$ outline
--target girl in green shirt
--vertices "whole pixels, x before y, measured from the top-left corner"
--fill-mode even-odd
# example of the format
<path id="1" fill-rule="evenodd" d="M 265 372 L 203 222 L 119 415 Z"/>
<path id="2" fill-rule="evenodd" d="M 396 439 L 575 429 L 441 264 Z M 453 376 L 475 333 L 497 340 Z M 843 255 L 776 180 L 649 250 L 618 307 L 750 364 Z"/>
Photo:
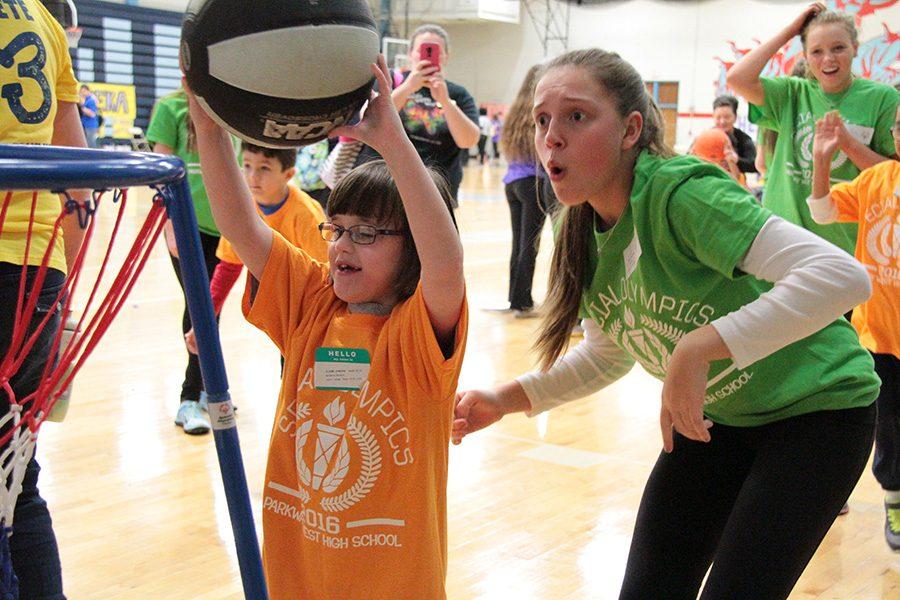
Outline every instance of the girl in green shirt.
<path id="1" fill-rule="evenodd" d="M 894 114 L 900 95 L 890 86 L 854 76 L 852 66 L 859 44 L 853 17 L 826 9 L 822 3 L 815 3 L 807 8 L 779 33 L 747 54 L 727 72 L 727 85 L 750 102 L 750 119 L 758 125 L 779 132 L 773 158 L 769 166 L 763 202 L 765 206 L 784 219 L 810 230 L 853 255 L 858 225 L 846 223 L 822 225 L 813 220 L 805 201 L 811 192 L 812 170 L 812 145 L 815 122 L 834 109 L 841 114 L 839 151 L 832 173 L 832 182 L 852 181 L 861 171 L 887 159 L 894 153 L 891 132 Z M 808 77 L 761 77 L 761 72 L 770 59 L 797 35 L 801 36 Z"/>
<path id="2" fill-rule="evenodd" d="M 211 280 L 219 260 L 215 254 L 221 237 L 213 220 L 207 194 L 203 183 L 193 126 L 190 119 L 187 95 L 182 89 L 160 99 L 154 107 L 147 133 L 148 141 L 152 144 L 154 152 L 178 156 L 184 161 L 196 216 L 206 269 Z M 206 434 L 211 428 L 206 408 L 205 394 L 198 355 L 188 352 L 188 359 L 180 397 L 180 402 L 174 422 L 189 434 Z M 180 285 L 184 289 L 177 247 L 171 222 L 166 221 L 165 238 L 171 261 Z M 185 335 L 192 329 L 186 298 L 182 321 L 182 330 Z"/>
<path id="3" fill-rule="evenodd" d="M 663 382 L 660 418 L 663 448 L 642 497 L 621 594 L 621 598 L 696 598 L 708 570 L 702 598 L 786 598 L 864 470 L 873 439 L 874 401 L 879 385 L 870 355 L 861 348 L 852 327 L 839 315 L 867 298 L 871 290 L 867 273 L 852 257 L 816 236 L 773 215 L 719 168 L 690 157 L 675 157 L 662 140 L 661 118 L 636 71 L 616 54 L 594 49 L 571 52 L 552 60 L 541 77 L 534 96 L 535 148 L 564 210 L 552 264 L 545 322 L 537 343 L 543 368 L 491 390 L 472 390 L 458 395 L 452 435 L 455 442 L 517 410 L 533 414 L 595 392 L 627 373 L 636 362 Z M 564 354 L 578 314 L 584 315 L 585 340 Z"/>

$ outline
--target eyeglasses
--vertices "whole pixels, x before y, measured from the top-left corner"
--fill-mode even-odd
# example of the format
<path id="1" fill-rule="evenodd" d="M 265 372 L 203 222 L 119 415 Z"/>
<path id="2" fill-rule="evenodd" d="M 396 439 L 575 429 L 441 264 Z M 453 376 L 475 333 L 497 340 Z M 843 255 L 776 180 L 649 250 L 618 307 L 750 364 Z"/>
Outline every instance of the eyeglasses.
<path id="1" fill-rule="evenodd" d="M 353 242 L 360 245 L 370 245 L 374 243 L 379 235 L 400 236 L 406 235 L 404 231 L 380 229 L 368 224 L 359 224 L 346 228 L 330 222 L 324 222 L 319 224 L 318 228 L 324 240 L 331 243 L 338 241 L 345 232 L 349 233 L 350 239 Z"/>

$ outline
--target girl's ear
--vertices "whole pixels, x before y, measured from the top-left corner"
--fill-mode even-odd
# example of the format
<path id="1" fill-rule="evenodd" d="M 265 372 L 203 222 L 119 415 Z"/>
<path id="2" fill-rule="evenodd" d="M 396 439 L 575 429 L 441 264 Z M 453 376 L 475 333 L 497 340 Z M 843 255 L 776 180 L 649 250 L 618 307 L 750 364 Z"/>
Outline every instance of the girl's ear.
<path id="1" fill-rule="evenodd" d="M 622 149 L 627 151 L 633 148 L 639 142 L 643 128 L 643 117 L 639 111 L 632 111 L 625 119 L 625 129 L 622 144 Z"/>

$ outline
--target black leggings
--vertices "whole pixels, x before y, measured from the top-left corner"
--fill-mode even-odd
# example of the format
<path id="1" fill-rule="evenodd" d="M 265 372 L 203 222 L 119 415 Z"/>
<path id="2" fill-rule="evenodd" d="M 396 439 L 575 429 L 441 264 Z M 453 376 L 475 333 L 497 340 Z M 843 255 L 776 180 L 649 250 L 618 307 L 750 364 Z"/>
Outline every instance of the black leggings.
<path id="1" fill-rule="evenodd" d="M 875 406 L 861 408 L 819 412 L 797 416 L 759 427 L 712 426 L 710 443 L 695 442 L 677 434 L 674 453 L 661 453 L 646 485 L 638 513 L 620 599 L 696 599 L 706 571 L 712 566 L 700 599 L 786 599 L 855 486 L 867 462 L 873 441 Z"/>
<path id="2" fill-rule="evenodd" d="M 900 491 L 900 358 L 890 354 L 873 354 L 876 372 L 883 382 L 876 402 L 877 410 L 877 422 L 875 438 L 875 449 L 872 468 L 873 473 L 883 489 L 890 491 Z"/>
<path id="3" fill-rule="evenodd" d="M 543 194 L 538 195 L 536 187 L 537 177 L 525 177 L 511 182 L 505 185 L 505 192 L 510 211 L 512 232 L 512 246 L 509 269 L 509 289 L 508 298 L 511 308 L 519 310 L 533 307 L 532 288 L 536 257 L 539 249 L 540 235 L 548 210 Z"/>
<path id="4" fill-rule="evenodd" d="M 198 355 L 188 352 L 188 362 L 185 372 L 185 378 L 182 385 L 181 400 L 199 400 L 200 393 L 204 388 Z M 199 232 L 206 270 L 211 280 L 215 268 L 219 261 L 215 254 L 219 243 L 220 237 L 207 234 L 201 231 Z M 186 297 L 182 323 L 182 331 L 186 334 L 192 327 Z M 171 255 L 171 261 L 183 293 L 184 287 L 179 260 Z M 219 318 L 217 314 L 216 320 L 217 324 Z"/>

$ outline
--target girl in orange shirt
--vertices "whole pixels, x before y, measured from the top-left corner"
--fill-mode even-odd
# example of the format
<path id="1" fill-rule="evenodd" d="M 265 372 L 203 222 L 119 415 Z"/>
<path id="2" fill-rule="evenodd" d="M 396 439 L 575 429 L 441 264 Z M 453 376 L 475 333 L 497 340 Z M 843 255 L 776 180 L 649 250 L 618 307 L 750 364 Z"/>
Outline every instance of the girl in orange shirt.
<path id="1" fill-rule="evenodd" d="M 346 135 L 373 147 L 384 159 L 355 168 L 332 190 L 320 231 L 329 245 L 327 266 L 315 261 L 268 228 L 259 216 L 233 157 L 228 136 L 191 99 L 204 180 L 210 195 L 215 221 L 251 273 L 243 305 L 246 318 L 269 335 L 285 357 L 283 382 L 271 438 L 263 499 L 263 560 L 271 599 L 381 598 L 443 599 L 447 560 L 446 511 L 447 456 L 454 395 L 464 349 L 467 324 L 461 245 L 449 207 L 450 195 L 440 177 L 426 169 L 407 136 L 388 93 L 372 97 L 364 118 L 357 126 L 338 128 L 332 135 Z M 392 89 L 384 57 L 373 68 L 380 90 Z"/>
<path id="2" fill-rule="evenodd" d="M 852 181 L 838 183 L 829 189 L 831 182 L 832 161 L 838 149 L 841 137 L 848 135 L 843 121 L 838 111 L 831 111 L 817 122 L 813 144 L 812 196 L 807 200 L 813 218 L 818 224 L 843 223 L 859 223 L 859 229 L 854 256 L 866 267 L 872 282 L 873 296 L 853 311 L 851 322 L 859 334 L 861 344 L 873 354 L 875 370 L 883 382 L 876 401 L 877 411 L 873 473 L 885 492 L 885 536 L 888 546 L 895 552 L 900 552 L 900 161 L 895 159 L 882 161 L 864 170 Z M 900 156 L 900 104 L 892 129 L 896 156 Z"/>

